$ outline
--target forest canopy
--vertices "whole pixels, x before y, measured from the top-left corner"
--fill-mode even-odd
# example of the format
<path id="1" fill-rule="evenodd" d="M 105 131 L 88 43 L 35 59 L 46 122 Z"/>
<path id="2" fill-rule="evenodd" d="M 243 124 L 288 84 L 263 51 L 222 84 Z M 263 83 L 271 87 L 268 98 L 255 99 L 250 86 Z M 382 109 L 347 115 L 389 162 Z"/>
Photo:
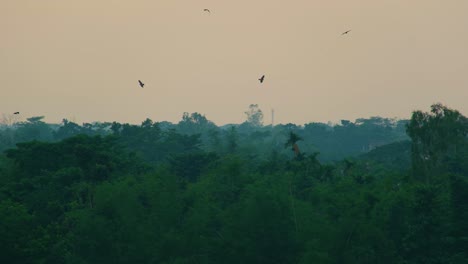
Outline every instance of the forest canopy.
<path id="1" fill-rule="evenodd" d="M 77 124 L 65 119 L 60 125 L 46 124 L 41 116 L 5 125 L 0 130 L 0 222 L 0 263 L 321 263 L 468 263 L 468 119 L 459 112 L 440 104 L 434 104 L 428 112 L 414 111 L 410 120 L 396 120 L 377 117 L 352 121 L 344 120 L 339 124 L 308 123 L 303 126 L 292 124 L 269 126 L 263 124 L 261 111 L 257 105 L 251 105 L 245 123 L 218 127 L 200 113 L 184 113 L 180 123 L 144 121 L 139 125 L 114 122 Z"/>

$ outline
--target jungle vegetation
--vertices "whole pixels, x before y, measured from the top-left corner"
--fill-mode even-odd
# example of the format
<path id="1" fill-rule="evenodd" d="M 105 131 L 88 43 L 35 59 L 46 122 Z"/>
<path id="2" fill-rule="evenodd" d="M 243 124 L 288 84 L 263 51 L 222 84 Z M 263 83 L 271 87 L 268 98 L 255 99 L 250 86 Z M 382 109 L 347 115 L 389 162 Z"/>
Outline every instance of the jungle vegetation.
<path id="1" fill-rule="evenodd" d="M 2 126 L 0 133 L 0 263 L 158 263 L 171 264 L 194 263 L 386 263 L 391 264 L 468 263 L 468 119 L 459 112 L 440 104 L 433 104 L 429 112 L 414 111 L 410 120 L 395 120 L 377 117 L 352 121 L 344 120 L 339 124 L 308 123 L 303 126 L 292 124 L 270 126 L 263 125 L 261 111 L 255 104 L 250 106 L 245 123 L 218 127 L 200 113 L 185 113 L 179 123 L 157 122 L 148 119 L 137 125 L 114 122 L 110 123 L 77 124 L 65 119 L 60 125 L 46 124 L 41 116 L 29 118 L 25 121 Z"/>

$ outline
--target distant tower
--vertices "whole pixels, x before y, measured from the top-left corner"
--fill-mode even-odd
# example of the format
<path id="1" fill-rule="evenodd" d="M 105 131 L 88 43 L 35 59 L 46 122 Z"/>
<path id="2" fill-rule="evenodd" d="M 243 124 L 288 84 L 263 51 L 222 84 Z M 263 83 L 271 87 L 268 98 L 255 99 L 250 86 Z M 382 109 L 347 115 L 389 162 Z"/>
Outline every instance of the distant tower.
<path id="1" fill-rule="evenodd" d="M 273 128 L 274 124 L 274 109 L 272 109 L 271 114 L 272 112 L 271 117 L 272 115 L 272 120 L 271 123 Z"/>

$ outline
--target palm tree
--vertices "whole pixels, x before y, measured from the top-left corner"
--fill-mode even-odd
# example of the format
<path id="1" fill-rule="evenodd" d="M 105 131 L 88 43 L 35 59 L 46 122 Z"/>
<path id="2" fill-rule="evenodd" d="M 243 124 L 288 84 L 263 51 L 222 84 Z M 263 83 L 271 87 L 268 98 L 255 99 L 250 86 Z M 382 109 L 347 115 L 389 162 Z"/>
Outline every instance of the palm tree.
<path id="1" fill-rule="evenodd" d="M 296 157 L 298 157 L 301 153 L 299 148 L 297 144 L 298 141 L 303 140 L 303 139 L 293 132 L 291 130 L 290 133 L 289 138 L 285 145 L 285 149 L 286 148 L 290 146 L 292 147 L 292 151 L 294 151 Z"/>

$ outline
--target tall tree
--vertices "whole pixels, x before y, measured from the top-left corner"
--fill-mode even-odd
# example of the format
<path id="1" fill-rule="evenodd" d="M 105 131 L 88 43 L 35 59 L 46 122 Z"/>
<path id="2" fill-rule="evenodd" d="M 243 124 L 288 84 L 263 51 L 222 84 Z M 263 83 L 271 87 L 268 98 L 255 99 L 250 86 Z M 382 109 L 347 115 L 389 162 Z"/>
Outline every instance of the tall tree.
<path id="1" fill-rule="evenodd" d="M 427 182 L 433 181 L 433 177 L 443 172 L 461 173 L 466 172 L 467 168 L 459 167 L 466 163 L 467 154 L 468 144 L 467 138 L 468 134 L 468 119 L 459 112 L 451 109 L 441 104 L 433 104 L 430 112 L 414 111 L 411 120 L 407 126 L 407 132 L 412 140 L 412 152 L 413 172 L 417 179 Z"/>
<path id="2" fill-rule="evenodd" d="M 291 131 L 290 132 L 289 137 L 287 142 L 285 143 L 285 147 L 292 147 L 292 152 L 293 150 L 296 158 L 300 157 L 301 153 L 301 152 L 297 144 L 298 141 L 302 140 L 302 138 L 298 136 L 298 135 Z"/>
<path id="3" fill-rule="evenodd" d="M 263 124 L 263 113 L 261 109 L 259 108 L 257 104 L 252 104 L 249 106 L 249 110 L 244 113 L 247 115 L 247 122 L 251 124 L 252 126 L 257 127 L 261 127 Z"/>

